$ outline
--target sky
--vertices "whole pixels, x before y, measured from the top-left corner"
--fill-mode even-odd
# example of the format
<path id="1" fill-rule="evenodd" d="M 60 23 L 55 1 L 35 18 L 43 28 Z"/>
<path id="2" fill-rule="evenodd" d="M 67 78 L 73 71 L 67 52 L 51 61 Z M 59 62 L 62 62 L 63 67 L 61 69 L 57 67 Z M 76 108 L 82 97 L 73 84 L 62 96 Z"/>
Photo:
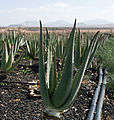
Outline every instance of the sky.
<path id="1" fill-rule="evenodd" d="M 66 21 L 70 23 L 73 23 L 74 19 L 76 18 L 78 22 L 81 22 L 89 20 L 98 19 L 103 19 L 107 20 L 111 22 L 114 22 L 114 0 L 0 0 L 0 25 L 4 26 L 6 25 L 13 24 L 17 24 L 25 22 L 23 21 L 33 20 L 37 21 L 42 20 L 43 23 L 45 23 L 53 21 L 62 20 Z"/>

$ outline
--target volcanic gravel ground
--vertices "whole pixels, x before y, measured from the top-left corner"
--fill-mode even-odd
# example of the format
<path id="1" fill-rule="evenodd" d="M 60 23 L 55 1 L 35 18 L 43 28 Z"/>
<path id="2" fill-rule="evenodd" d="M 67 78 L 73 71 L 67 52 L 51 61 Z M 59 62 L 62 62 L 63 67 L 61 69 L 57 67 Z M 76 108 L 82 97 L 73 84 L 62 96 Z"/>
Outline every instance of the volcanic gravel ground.
<path id="1" fill-rule="evenodd" d="M 8 84 L 0 84 L 0 120 L 45 120 L 47 119 L 48 120 L 45 116 L 43 112 L 44 110 L 44 105 L 42 100 L 41 97 L 37 97 L 37 98 L 29 96 L 29 92 L 27 89 L 28 85 L 12 84 L 6 83 Z M 88 80 L 85 77 L 81 85 L 81 87 L 79 91 L 75 101 L 71 108 L 66 112 L 63 114 L 62 115 L 63 117 L 59 120 L 85 120 L 86 118 L 91 104 L 92 98 L 94 94 L 95 88 L 96 88 L 98 79 L 96 79 L 96 73 L 89 72 L 90 76 Z M 16 81 L 27 82 L 35 80 L 38 80 L 38 66 L 27 66 L 26 62 L 22 62 L 15 71 L 7 75 L 7 77 L 5 80 L 5 81 L 9 81 L 16 82 Z M 114 100 L 112 96 L 112 91 L 106 89 L 106 92 L 103 107 L 102 116 L 102 120 L 114 120 Z"/>

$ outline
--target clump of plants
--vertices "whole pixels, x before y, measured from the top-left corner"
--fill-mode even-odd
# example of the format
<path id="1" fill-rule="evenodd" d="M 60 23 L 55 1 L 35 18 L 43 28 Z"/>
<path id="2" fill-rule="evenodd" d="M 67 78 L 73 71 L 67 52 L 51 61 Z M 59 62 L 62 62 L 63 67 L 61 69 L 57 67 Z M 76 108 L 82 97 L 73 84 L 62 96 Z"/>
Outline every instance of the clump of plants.
<path id="1" fill-rule="evenodd" d="M 98 53 L 97 51 L 96 58 L 100 65 L 101 64 L 102 64 L 104 68 L 105 66 L 110 73 L 114 73 L 114 38 L 109 38 L 101 48 L 100 49 Z"/>
<path id="2" fill-rule="evenodd" d="M 2 49 L 1 52 L 1 70 L 3 73 L 7 73 L 10 72 L 15 69 L 22 58 L 25 51 L 23 50 L 22 52 L 16 60 L 15 61 L 15 56 L 16 56 L 19 50 L 19 47 L 23 45 L 23 38 L 20 33 L 18 34 L 15 33 L 15 31 L 11 33 L 9 31 L 9 34 L 5 34 L 5 33 L 2 35 L 1 44 L 2 47 L 0 48 Z"/>
<path id="3" fill-rule="evenodd" d="M 114 90 L 114 74 L 110 75 L 110 77 L 108 79 L 107 87 L 110 89 Z M 114 93 L 113 91 L 113 95 L 114 97 Z"/>
<path id="4" fill-rule="evenodd" d="M 110 36 L 101 48 L 100 49 L 98 53 L 97 51 L 96 57 L 97 61 L 98 61 L 100 65 L 101 63 L 103 67 L 107 69 L 109 78 L 108 79 L 107 88 L 112 89 L 113 91 L 114 87 L 114 38 L 112 35 L 111 38 Z"/>
<path id="5" fill-rule="evenodd" d="M 39 46 L 39 38 L 33 35 L 29 35 L 31 36 L 28 36 L 28 40 L 26 42 L 27 50 L 28 54 L 30 57 L 31 58 L 34 60 L 34 59 L 38 58 Z"/>

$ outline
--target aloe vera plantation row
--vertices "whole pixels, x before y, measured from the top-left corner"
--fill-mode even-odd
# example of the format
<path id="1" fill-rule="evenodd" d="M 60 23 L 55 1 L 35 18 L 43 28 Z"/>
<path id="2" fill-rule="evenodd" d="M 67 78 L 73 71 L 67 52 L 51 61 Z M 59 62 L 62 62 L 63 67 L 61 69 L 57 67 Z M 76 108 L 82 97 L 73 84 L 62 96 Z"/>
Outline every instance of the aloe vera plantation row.
<path id="1" fill-rule="evenodd" d="M 0 38 L 0 42 L 1 70 L 4 72 L 10 72 L 15 69 L 15 68 L 21 60 L 25 52 L 26 51 L 27 51 L 29 56 L 34 60 L 37 56 L 39 59 L 39 75 L 40 89 L 41 95 L 45 105 L 45 112 L 47 115 L 55 117 L 60 118 L 62 112 L 66 111 L 73 103 L 79 90 L 85 71 L 92 61 L 95 55 L 97 50 L 101 47 L 105 39 L 106 38 L 104 34 L 100 33 L 99 31 L 95 34 L 88 35 L 90 34 L 88 33 L 84 34 L 80 32 L 80 30 L 76 28 L 76 21 L 75 19 L 74 25 L 71 31 L 70 35 L 65 35 L 67 36 L 62 35 L 60 36 L 49 32 L 47 28 L 46 29 L 45 33 L 42 32 L 42 24 L 40 20 L 40 36 L 38 35 L 26 35 L 19 32 L 19 33 L 14 32 L 7 34 L 3 34 Z M 20 47 L 22 52 L 23 53 L 20 53 L 19 57 L 16 61 L 15 57 L 19 51 Z M 59 70 L 58 71 L 57 60 L 61 61 L 60 62 Z M 77 69 L 75 74 L 73 74 L 74 70 L 74 69 L 73 68 Z M 46 71 L 44 68 L 46 63 Z"/>
<path id="2" fill-rule="evenodd" d="M 34 60 L 34 59 L 38 58 L 39 50 L 39 45 L 40 39 L 39 34 L 37 35 L 33 34 L 29 34 L 27 35 L 20 32 L 12 31 L 14 32 L 10 32 L 7 34 L 0 35 L 0 53 L 2 56 L 2 60 L 3 66 L 0 67 L 2 67 L 2 71 L 8 72 L 7 67 L 8 65 L 4 65 L 8 62 L 9 66 L 12 66 L 13 61 L 14 63 L 14 58 L 18 52 L 20 47 L 24 46 L 27 48 L 27 52 L 28 56 Z M 56 59 L 60 60 L 60 64 L 61 62 L 62 64 L 61 70 L 63 68 L 63 64 L 65 59 L 68 48 L 68 35 L 60 35 L 53 33 L 49 34 L 49 33 L 46 27 L 46 31 L 47 32 L 43 33 L 43 43 L 44 57 L 44 61 L 47 61 L 47 57 L 49 41 L 51 41 L 51 44 L 54 50 L 55 50 L 56 58 Z M 93 36 L 91 33 L 89 36 L 89 33 L 80 33 L 80 30 L 76 30 L 78 31 L 75 33 L 74 48 L 74 66 L 77 70 L 78 69 L 83 60 L 84 54 L 87 48 L 89 47 L 91 39 Z M 96 48 L 97 50 L 99 45 L 100 46 L 101 44 L 97 42 L 96 42 L 94 47 L 93 48 L 95 47 L 95 49 L 91 54 L 91 58 L 88 64 L 88 67 L 91 62 L 95 54 Z M 11 57 L 9 56 L 14 56 L 10 59 L 12 59 L 10 63 L 9 64 L 8 59 Z M 100 38 L 104 39 L 103 36 L 98 38 L 101 39 L 98 41 L 104 41 Z M 5 54 L 7 55 L 6 60 L 4 60 L 5 58 Z M 78 55 L 76 51 L 80 51 L 78 53 Z M 13 69 L 9 70 L 12 71 Z M 13 53 L 12 54 L 12 55 L 9 54 Z M 6 61 L 6 63 L 3 62 Z M 15 65 L 17 66 L 19 64 Z M 6 47 L 8 48 L 3 48 Z M 16 62 L 18 63 L 20 62 Z"/>

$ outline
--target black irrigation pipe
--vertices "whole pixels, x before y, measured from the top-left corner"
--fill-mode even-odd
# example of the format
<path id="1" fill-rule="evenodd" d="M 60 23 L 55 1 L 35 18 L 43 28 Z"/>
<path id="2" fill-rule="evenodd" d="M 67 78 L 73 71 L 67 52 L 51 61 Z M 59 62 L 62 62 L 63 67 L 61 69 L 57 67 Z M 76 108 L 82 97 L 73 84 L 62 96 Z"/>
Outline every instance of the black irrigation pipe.
<path id="1" fill-rule="evenodd" d="M 96 108 L 96 111 L 95 120 L 101 120 L 101 114 L 103 102 L 105 91 L 106 78 L 106 74 L 103 75 L 102 68 L 101 66 L 99 69 L 99 80 L 98 85 L 95 91 L 95 94 L 94 94 L 90 109 L 86 120 L 93 120 L 95 111 Z M 97 105 L 97 109 L 96 107 Z"/>
<path id="2" fill-rule="evenodd" d="M 105 90 L 106 80 L 106 70 L 104 76 L 104 77 L 102 85 L 99 99 L 96 110 L 95 120 L 101 120 L 101 116 L 103 103 L 104 98 L 105 94 Z"/>

